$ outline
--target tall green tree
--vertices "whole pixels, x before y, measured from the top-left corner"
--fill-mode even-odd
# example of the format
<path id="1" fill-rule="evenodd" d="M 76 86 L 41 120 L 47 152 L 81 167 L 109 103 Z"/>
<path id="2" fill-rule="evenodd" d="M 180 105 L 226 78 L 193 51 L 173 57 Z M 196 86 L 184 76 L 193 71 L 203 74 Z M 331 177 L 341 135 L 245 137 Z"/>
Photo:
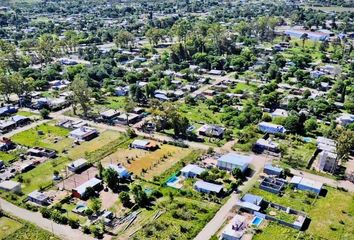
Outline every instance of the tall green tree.
<path id="1" fill-rule="evenodd" d="M 82 76 L 78 75 L 76 75 L 73 82 L 71 83 L 70 88 L 73 94 L 72 95 L 72 103 L 75 105 L 74 110 L 76 107 L 76 105 L 80 105 L 83 111 L 84 116 L 86 117 L 91 107 L 91 101 L 92 91 L 90 87 L 88 86 L 87 82 Z"/>

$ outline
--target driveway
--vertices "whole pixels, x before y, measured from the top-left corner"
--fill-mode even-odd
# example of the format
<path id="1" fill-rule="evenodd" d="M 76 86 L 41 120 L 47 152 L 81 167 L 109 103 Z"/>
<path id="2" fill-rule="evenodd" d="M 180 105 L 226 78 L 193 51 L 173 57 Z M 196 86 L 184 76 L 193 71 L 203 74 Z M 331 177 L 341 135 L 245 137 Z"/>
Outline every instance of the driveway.
<path id="1" fill-rule="evenodd" d="M 14 216 L 32 223 L 48 231 L 53 233 L 61 239 L 70 240 L 78 239 L 83 240 L 93 240 L 94 238 L 90 236 L 85 234 L 77 229 L 73 229 L 67 225 L 60 225 L 42 217 L 42 215 L 38 212 L 32 212 L 28 210 L 18 207 L 0 198 L 0 208 Z"/>

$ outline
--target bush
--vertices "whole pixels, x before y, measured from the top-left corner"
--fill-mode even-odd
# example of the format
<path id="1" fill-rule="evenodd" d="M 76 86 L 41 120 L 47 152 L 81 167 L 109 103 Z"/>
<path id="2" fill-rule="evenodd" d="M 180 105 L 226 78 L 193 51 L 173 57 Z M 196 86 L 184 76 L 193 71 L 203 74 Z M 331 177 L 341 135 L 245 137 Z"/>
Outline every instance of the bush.
<path id="1" fill-rule="evenodd" d="M 42 217 L 46 218 L 50 218 L 51 216 L 51 212 L 48 208 L 44 207 L 40 209 L 40 213 L 42 214 Z"/>
<path id="2" fill-rule="evenodd" d="M 79 228 L 80 225 L 78 220 L 76 219 L 69 218 L 68 220 L 68 224 L 71 228 L 75 229 Z"/>
<path id="3" fill-rule="evenodd" d="M 44 108 L 45 109 L 41 109 L 40 111 L 40 114 L 43 119 L 48 119 L 50 112 L 49 110 Z"/>

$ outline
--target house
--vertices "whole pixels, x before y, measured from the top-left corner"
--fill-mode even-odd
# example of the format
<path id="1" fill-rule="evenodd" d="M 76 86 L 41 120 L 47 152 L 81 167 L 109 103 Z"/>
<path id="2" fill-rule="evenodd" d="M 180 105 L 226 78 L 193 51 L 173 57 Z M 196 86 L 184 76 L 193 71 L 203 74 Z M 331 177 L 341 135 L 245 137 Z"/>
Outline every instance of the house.
<path id="1" fill-rule="evenodd" d="M 322 71 L 316 70 L 312 71 L 310 73 L 311 78 L 316 78 L 316 79 L 322 76 L 326 75 L 326 73 Z"/>
<path id="2" fill-rule="evenodd" d="M 117 122 L 119 124 L 124 124 L 124 125 L 128 124 L 132 124 L 137 123 L 140 119 L 140 115 L 133 113 L 124 113 L 116 117 L 115 122 Z"/>
<path id="3" fill-rule="evenodd" d="M 247 228 L 247 224 L 246 217 L 238 214 L 237 213 L 227 225 L 224 229 L 222 233 L 222 239 L 225 240 L 241 240 Z"/>
<path id="4" fill-rule="evenodd" d="M 277 153 L 278 151 L 279 153 L 279 144 L 276 143 L 269 139 L 265 140 L 267 139 L 260 138 L 262 139 L 258 139 L 253 147 L 253 148 L 255 152 L 263 152 L 264 150 Z"/>
<path id="5" fill-rule="evenodd" d="M 221 169 L 223 169 L 231 171 L 235 168 L 239 168 L 242 172 L 245 172 L 249 165 L 252 159 L 250 156 L 247 156 L 234 153 L 229 153 L 220 157 L 217 161 L 217 166 Z"/>
<path id="6" fill-rule="evenodd" d="M 110 168 L 116 171 L 118 174 L 120 178 L 124 178 L 126 179 L 130 178 L 130 174 L 127 169 L 123 166 L 121 165 L 117 165 L 111 164 L 106 168 Z"/>
<path id="7" fill-rule="evenodd" d="M 70 132 L 69 135 L 70 137 L 75 139 L 78 141 L 88 141 L 98 136 L 98 134 L 99 134 L 97 130 L 93 128 L 85 126 L 78 128 Z"/>
<path id="8" fill-rule="evenodd" d="M 215 125 L 210 125 L 206 124 L 199 128 L 198 131 L 199 135 L 210 137 L 222 138 L 225 131 L 225 128 Z"/>
<path id="9" fill-rule="evenodd" d="M 11 180 L 5 180 L 7 181 L 0 182 L 0 189 L 5 191 L 19 193 L 21 192 L 21 183 L 16 182 Z"/>
<path id="10" fill-rule="evenodd" d="M 3 132 L 7 132 L 15 128 L 16 128 L 16 124 L 15 122 L 10 120 L 5 120 L 7 121 L 0 121 L 0 131 Z"/>
<path id="11" fill-rule="evenodd" d="M 262 122 L 258 124 L 258 129 L 261 131 L 265 133 L 276 134 L 283 134 L 287 131 L 286 130 L 282 125 L 278 125 L 266 122 Z"/>
<path id="12" fill-rule="evenodd" d="M 27 154 L 31 156 L 40 157 L 54 158 L 56 156 L 56 152 L 55 150 L 47 149 L 39 147 L 34 147 L 27 150 Z"/>
<path id="13" fill-rule="evenodd" d="M 112 109 L 110 109 L 105 111 L 101 113 L 100 112 L 100 116 L 101 116 L 103 120 L 110 121 L 111 121 L 119 115 L 120 113 L 119 111 Z"/>
<path id="14" fill-rule="evenodd" d="M 291 37 L 300 38 L 305 34 L 307 35 L 308 39 L 315 41 L 324 41 L 330 38 L 330 34 L 322 32 L 317 31 L 308 31 L 300 29 L 289 29 L 284 32 L 285 34 L 290 36 Z"/>
<path id="15" fill-rule="evenodd" d="M 40 205 L 44 206 L 49 205 L 50 201 L 49 197 L 43 193 L 38 191 L 39 190 L 36 190 L 28 194 L 28 200 L 39 205 Z"/>
<path id="16" fill-rule="evenodd" d="M 319 155 L 319 159 L 317 163 L 316 168 L 320 171 L 333 172 L 335 171 L 338 164 L 337 158 L 337 154 L 332 152 L 325 151 L 321 151 Z"/>
<path id="17" fill-rule="evenodd" d="M 12 114 L 17 112 L 17 108 L 13 106 L 4 106 L 6 107 L 1 107 L 0 110 L 0 116 L 3 116 Z"/>
<path id="18" fill-rule="evenodd" d="M 271 113 L 271 115 L 273 118 L 276 117 L 288 117 L 288 111 L 287 111 L 283 109 L 278 109 L 280 108 L 277 109 Z"/>
<path id="19" fill-rule="evenodd" d="M 225 75 L 225 71 L 221 70 L 219 70 L 213 69 L 214 70 L 210 70 L 208 73 L 208 74 L 213 75 L 221 76 Z"/>
<path id="20" fill-rule="evenodd" d="M 282 190 L 287 182 L 283 179 L 272 177 L 267 177 L 263 179 L 259 187 L 261 189 L 275 194 L 279 194 Z"/>
<path id="21" fill-rule="evenodd" d="M 283 170 L 282 168 L 276 167 L 271 164 L 265 164 L 264 167 L 263 172 L 267 174 L 268 175 L 272 175 L 278 177 L 282 174 Z"/>
<path id="22" fill-rule="evenodd" d="M 321 191 L 323 184 L 319 182 L 313 181 L 313 180 L 298 176 L 295 176 L 291 179 L 290 184 L 294 185 L 297 189 L 309 191 L 311 191 L 318 194 Z"/>
<path id="23" fill-rule="evenodd" d="M 115 90 L 115 95 L 118 96 L 124 96 L 128 95 L 129 91 L 129 86 L 124 86 L 126 87 L 116 87 Z"/>
<path id="24" fill-rule="evenodd" d="M 10 121 L 11 119 L 14 123 L 15 121 L 16 126 L 21 126 L 29 123 L 30 122 L 30 118 L 24 116 L 18 115 L 16 115 L 10 118 Z"/>
<path id="25" fill-rule="evenodd" d="M 263 202 L 263 197 L 246 193 L 241 199 L 236 202 L 236 205 L 243 209 L 252 213 L 255 212 L 259 212 L 261 208 L 261 206 Z"/>
<path id="26" fill-rule="evenodd" d="M 336 153 L 336 145 L 337 145 L 336 141 L 328 138 L 322 137 L 317 137 L 316 141 L 317 149 L 322 151 L 333 152 L 331 153 Z"/>
<path id="27" fill-rule="evenodd" d="M 223 187 L 222 185 L 215 184 L 203 181 L 204 180 L 199 180 L 194 184 L 194 188 L 198 191 L 204 193 L 214 193 L 218 194 L 222 191 Z"/>
<path id="28" fill-rule="evenodd" d="M 79 198 L 82 199 L 86 198 L 86 192 L 89 187 L 96 191 L 98 191 L 102 190 L 102 181 L 96 178 L 93 178 L 91 179 L 77 187 L 73 189 L 72 188 L 72 193 L 73 197 Z"/>
<path id="29" fill-rule="evenodd" d="M 11 141 L 11 139 L 4 137 L 0 139 L 0 151 L 7 151 L 13 148 L 14 148 L 15 144 Z"/>
<path id="30" fill-rule="evenodd" d="M 186 178 L 193 178 L 200 175 L 201 173 L 205 171 L 205 169 L 198 166 L 199 165 L 192 164 L 188 164 L 179 171 L 181 171 L 181 175 Z"/>
<path id="31" fill-rule="evenodd" d="M 341 115 L 336 118 L 336 122 L 343 126 L 344 126 L 354 123 L 354 114 L 350 114 L 342 113 Z"/>
<path id="32" fill-rule="evenodd" d="M 141 149 L 151 151 L 156 150 L 158 147 L 157 143 L 155 141 L 149 140 L 142 140 L 136 139 L 138 140 L 134 140 L 130 145 L 131 148 Z"/>
<path id="33" fill-rule="evenodd" d="M 78 159 L 67 165 L 69 171 L 73 172 L 77 172 L 81 170 L 87 166 L 88 166 L 88 161 L 85 159 L 81 158 L 79 159 Z"/>

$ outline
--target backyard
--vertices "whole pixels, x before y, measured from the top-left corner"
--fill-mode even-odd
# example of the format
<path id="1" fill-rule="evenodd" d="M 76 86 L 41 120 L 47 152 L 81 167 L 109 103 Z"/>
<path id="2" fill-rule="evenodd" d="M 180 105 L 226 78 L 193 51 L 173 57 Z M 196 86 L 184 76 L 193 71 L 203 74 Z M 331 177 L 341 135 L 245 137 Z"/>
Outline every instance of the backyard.
<path id="1" fill-rule="evenodd" d="M 5 238 L 11 234 L 15 232 L 22 227 L 22 224 L 16 221 L 5 216 L 1 217 L 0 218 L 0 239 L 4 239 Z"/>

